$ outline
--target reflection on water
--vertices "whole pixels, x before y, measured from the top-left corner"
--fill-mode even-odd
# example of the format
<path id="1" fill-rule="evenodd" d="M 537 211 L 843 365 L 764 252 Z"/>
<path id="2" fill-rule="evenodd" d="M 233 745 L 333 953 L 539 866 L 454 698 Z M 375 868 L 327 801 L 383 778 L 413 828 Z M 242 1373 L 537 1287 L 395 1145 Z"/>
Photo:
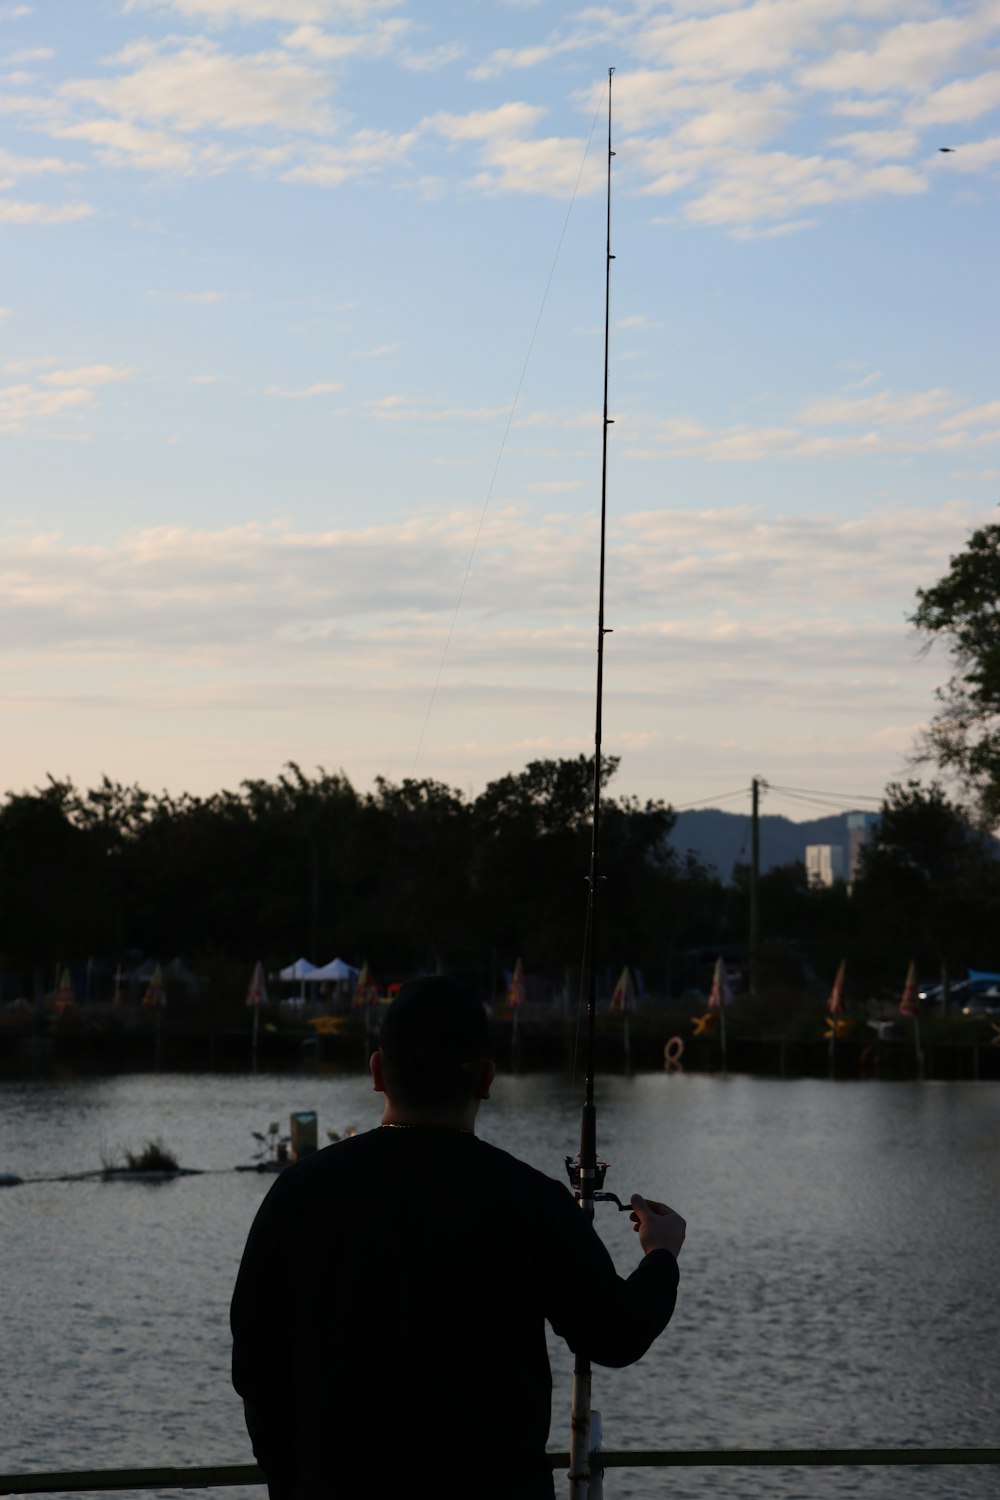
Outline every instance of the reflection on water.
<path id="1" fill-rule="evenodd" d="M 667 1335 L 631 1370 L 594 1375 L 608 1447 L 995 1444 L 1000 1341 L 996 1246 L 1000 1240 L 1000 1089 L 990 1084 L 889 1084 L 645 1075 L 602 1081 L 598 1097 L 600 1150 L 613 1162 L 609 1183 L 623 1198 L 635 1188 L 674 1204 L 689 1220 L 678 1309 Z M 373 1126 L 380 1106 L 363 1076 L 157 1076 L 7 1084 L 0 1089 L 0 1169 L 24 1175 L 95 1169 L 103 1157 L 159 1134 L 184 1164 L 209 1170 L 165 1184 L 80 1182 L 34 1183 L 0 1192 L 4 1277 L 4 1470 L 249 1460 L 239 1403 L 229 1387 L 228 1302 L 246 1231 L 270 1179 L 230 1170 L 250 1158 L 254 1131 L 301 1108 L 317 1108 L 321 1130 Z M 1000 1474 L 983 1470 L 608 1472 L 608 1496 L 791 1496 L 982 1497 L 1000 1495 Z M 501 1077 L 481 1118 L 481 1134 L 557 1176 L 578 1143 L 579 1089 L 554 1076 Z M 554 1339 L 553 1447 L 566 1447 L 571 1359 Z M 637 1248 L 627 1217 L 607 1209 L 597 1222 L 621 1270 L 633 1264 Z"/>

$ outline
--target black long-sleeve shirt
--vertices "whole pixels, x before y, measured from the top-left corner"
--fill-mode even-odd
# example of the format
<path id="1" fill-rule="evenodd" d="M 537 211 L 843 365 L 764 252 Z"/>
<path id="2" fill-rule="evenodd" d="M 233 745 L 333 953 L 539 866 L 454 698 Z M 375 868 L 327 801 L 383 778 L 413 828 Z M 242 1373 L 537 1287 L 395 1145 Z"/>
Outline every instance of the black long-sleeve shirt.
<path id="1" fill-rule="evenodd" d="M 391 1494 L 391 1486 L 425 1477 L 423 1489 L 438 1496 L 551 1497 L 551 1469 L 544 1455 L 550 1420 L 551 1379 L 544 1330 L 546 1318 L 571 1347 L 603 1365 L 622 1366 L 637 1360 L 667 1324 L 676 1300 L 677 1262 L 666 1249 L 645 1256 L 628 1279 L 620 1279 L 604 1246 L 566 1187 L 471 1134 L 452 1129 L 378 1128 L 313 1154 L 282 1173 L 263 1202 L 250 1232 L 232 1302 L 233 1382 L 243 1400 L 254 1451 L 268 1478 L 271 1500 L 314 1500 Z"/>

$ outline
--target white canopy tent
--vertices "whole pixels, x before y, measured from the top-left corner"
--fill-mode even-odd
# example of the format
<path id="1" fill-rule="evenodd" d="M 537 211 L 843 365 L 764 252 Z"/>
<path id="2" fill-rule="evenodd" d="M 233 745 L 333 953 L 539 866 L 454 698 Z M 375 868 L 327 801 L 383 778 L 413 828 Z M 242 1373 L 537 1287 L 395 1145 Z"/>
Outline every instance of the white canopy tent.
<path id="1" fill-rule="evenodd" d="M 279 971 L 278 978 L 287 982 L 309 980 L 316 972 L 317 967 L 304 957 L 300 957 L 295 962 Z"/>
<path id="2" fill-rule="evenodd" d="M 316 971 L 316 966 L 303 956 L 279 971 L 278 978 L 286 982 L 298 982 L 300 987 L 298 1001 L 301 1006 L 305 1004 L 305 983 L 311 980 Z"/>
<path id="3" fill-rule="evenodd" d="M 327 964 L 314 970 L 309 977 L 311 983 L 327 980 L 336 982 L 355 981 L 360 973 L 359 969 L 350 965 L 336 957 Z"/>
<path id="4" fill-rule="evenodd" d="M 361 970 L 336 957 L 325 965 L 316 966 L 303 956 L 278 972 L 278 979 L 286 982 L 299 984 L 298 1004 L 304 1004 L 306 996 L 305 986 L 325 982 L 331 982 L 339 984 L 355 983 Z"/>

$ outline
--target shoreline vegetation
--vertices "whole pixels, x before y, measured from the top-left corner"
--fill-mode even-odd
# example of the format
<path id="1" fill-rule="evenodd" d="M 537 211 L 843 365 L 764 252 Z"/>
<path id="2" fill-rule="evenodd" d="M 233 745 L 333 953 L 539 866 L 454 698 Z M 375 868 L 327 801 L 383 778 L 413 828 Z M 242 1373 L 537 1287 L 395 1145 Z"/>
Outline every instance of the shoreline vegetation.
<path id="1" fill-rule="evenodd" d="M 570 1070 L 576 1049 L 579 947 L 592 833 L 593 759 L 533 760 L 472 796 L 424 778 L 357 792 L 343 773 L 308 775 L 291 763 L 274 782 L 256 781 L 206 797 L 156 795 L 106 780 L 86 793 L 63 780 L 0 802 L 0 1076 L 61 1070 L 363 1068 L 374 1044 L 381 1002 L 410 974 L 439 972 L 465 980 L 491 1007 L 500 1068 Z M 676 816 L 668 803 L 605 795 L 602 808 L 598 1065 L 603 1071 L 647 1070 L 674 1064 L 685 1070 L 845 1076 L 997 1077 L 1000 1029 L 989 1014 L 962 1014 L 959 984 L 972 969 L 989 979 L 1000 970 L 996 917 L 1000 904 L 1000 845 L 967 821 L 938 784 L 890 785 L 850 883 L 811 884 L 801 862 L 764 871 L 737 864 L 728 878 L 669 843 Z M 706 1010 L 720 970 L 734 1001 L 721 1024 Z M 617 974 L 631 994 L 613 1015 Z M 610 784 L 620 762 L 608 755 L 601 778 Z"/>
<path id="2" fill-rule="evenodd" d="M 704 1007 L 672 1002 L 630 1014 L 627 1038 L 621 1015 L 604 1014 L 597 1020 L 597 1069 L 608 1076 L 637 1072 L 745 1073 L 784 1077 L 1000 1080 L 1000 1024 L 991 1016 L 921 1016 L 918 1057 L 912 1020 L 899 1016 L 898 1006 L 882 1005 L 877 1015 L 849 1016 L 846 1034 L 838 1036 L 831 1052 L 825 1011 L 815 1005 L 792 1010 L 745 1002 L 727 1011 L 725 1065 L 718 1030 L 697 1034 Z M 52 1024 L 37 1026 L 29 1016 L 5 1017 L 0 1027 L 0 1078 L 115 1072 L 182 1071 L 202 1072 L 289 1071 L 363 1072 L 376 1041 L 375 1012 L 355 1011 L 337 1019 L 337 1027 L 308 1025 L 309 1019 L 265 1008 L 254 1060 L 250 1024 L 245 1012 L 241 1024 L 200 1024 L 194 1020 L 94 1006 L 90 1012 L 52 1017 Z M 573 1070 L 577 1028 L 575 1014 L 519 1014 L 516 1031 L 511 1018 L 498 1007 L 492 1017 L 493 1051 L 501 1073 Z"/>

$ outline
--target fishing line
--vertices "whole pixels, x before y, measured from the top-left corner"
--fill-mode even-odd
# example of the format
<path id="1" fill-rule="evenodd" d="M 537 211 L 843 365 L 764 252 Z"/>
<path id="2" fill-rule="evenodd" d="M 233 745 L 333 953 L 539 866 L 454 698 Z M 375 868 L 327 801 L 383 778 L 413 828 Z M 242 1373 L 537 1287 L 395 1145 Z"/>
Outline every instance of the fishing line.
<path id="1" fill-rule="evenodd" d="M 414 780 L 459 614 L 512 425 L 568 227 L 608 85 L 604 84 L 600 95 L 565 215 L 517 384 L 500 443 L 456 602 L 451 618 L 411 764 L 408 780 Z M 376 911 L 381 911 L 384 901 L 388 867 L 392 860 L 400 833 L 399 818 L 393 820 L 392 832 L 374 904 Z"/>
<path id="2" fill-rule="evenodd" d="M 607 84 L 605 84 L 600 96 L 565 216 L 512 402 L 475 532 L 470 553 L 452 616 L 415 751 L 410 775 L 414 775 L 421 752 L 460 610 L 513 421 L 567 230 L 602 107 Z"/>

